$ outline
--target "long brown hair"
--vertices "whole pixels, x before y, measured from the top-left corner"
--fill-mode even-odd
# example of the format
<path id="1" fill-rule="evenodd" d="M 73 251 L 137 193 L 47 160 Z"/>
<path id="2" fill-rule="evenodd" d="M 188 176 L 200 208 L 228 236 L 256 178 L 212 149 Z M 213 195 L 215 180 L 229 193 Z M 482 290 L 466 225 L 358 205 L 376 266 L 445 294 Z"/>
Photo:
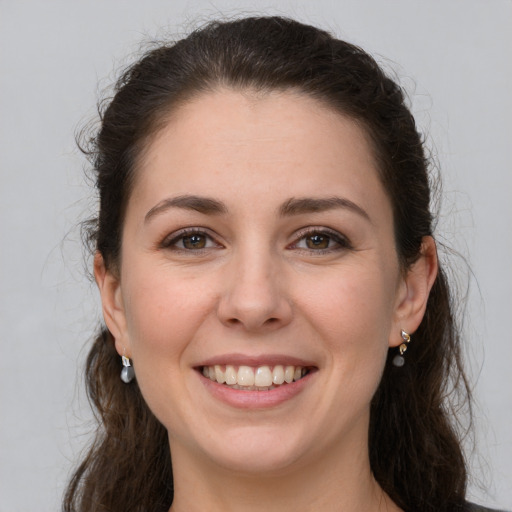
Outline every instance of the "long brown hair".
<path id="1" fill-rule="evenodd" d="M 380 177 L 392 204 L 397 252 L 404 271 L 419 255 L 423 237 L 432 235 L 434 221 L 430 207 L 429 165 L 423 142 L 399 86 L 388 77 L 369 54 L 316 28 L 277 16 L 211 23 L 176 43 L 165 43 L 147 53 L 118 79 L 113 98 L 102 106 L 100 132 L 84 145 L 94 170 L 100 202 L 98 217 L 85 224 L 92 249 L 101 253 L 108 269 L 118 271 L 123 220 L 139 159 L 148 140 L 164 125 L 167 116 L 176 105 L 220 86 L 238 90 L 250 89 L 260 91 L 295 89 L 305 93 L 361 124 L 372 142 Z M 369 438 L 371 468 L 379 484 L 403 510 L 440 512 L 459 509 L 465 500 L 466 469 L 451 405 L 468 399 L 468 388 L 461 364 L 460 341 L 445 273 L 442 266 L 429 298 L 426 314 L 410 345 L 405 366 L 397 368 L 390 364 L 395 352 L 391 349 L 381 383 L 372 401 Z M 90 449 L 73 476 L 66 493 L 63 510 L 68 512 L 167 511 L 173 501 L 172 470 L 167 433 L 145 404 L 135 380 L 127 386 L 119 378 L 121 364 L 110 333 L 102 327 L 87 358 L 86 375 L 89 396 L 98 415 L 98 429 Z"/>

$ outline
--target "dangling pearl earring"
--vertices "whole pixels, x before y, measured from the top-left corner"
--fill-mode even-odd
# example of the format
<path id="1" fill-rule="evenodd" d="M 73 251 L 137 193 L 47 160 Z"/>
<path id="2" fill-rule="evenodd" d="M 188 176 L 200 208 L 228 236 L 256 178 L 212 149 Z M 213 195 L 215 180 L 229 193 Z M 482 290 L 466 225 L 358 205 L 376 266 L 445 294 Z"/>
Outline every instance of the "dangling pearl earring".
<path id="1" fill-rule="evenodd" d="M 394 366 L 398 367 L 402 367 L 405 363 L 405 360 L 403 356 L 407 349 L 407 344 L 409 343 L 411 339 L 409 334 L 403 330 L 401 332 L 401 336 L 403 341 L 401 345 L 399 346 L 399 350 L 400 354 L 395 356 L 392 361 Z"/>
<path id="2" fill-rule="evenodd" d="M 123 368 L 120 375 L 120 376 L 123 382 L 127 384 L 131 382 L 134 379 L 135 375 L 134 369 L 131 365 L 130 359 L 124 355 L 123 354 L 122 359 Z"/>

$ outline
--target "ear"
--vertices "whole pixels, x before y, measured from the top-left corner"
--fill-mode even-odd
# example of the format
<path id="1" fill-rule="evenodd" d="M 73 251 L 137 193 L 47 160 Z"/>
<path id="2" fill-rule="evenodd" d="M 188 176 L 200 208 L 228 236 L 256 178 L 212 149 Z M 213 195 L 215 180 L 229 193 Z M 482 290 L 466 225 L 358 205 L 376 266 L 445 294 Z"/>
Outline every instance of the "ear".
<path id="1" fill-rule="evenodd" d="M 419 258 L 408 268 L 399 285 L 392 332 L 390 333 L 389 344 L 390 347 L 396 347 L 402 343 L 402 339 L 400 334 L 402 330 L 410 334 L 417 330 L 424 316 L 430 291 L 435 281 L 438 270 L 438 264 L 437 251 L 434 239 L 430 235 L 423 238 Z"/>
<path id="2" fill-rule="evenodd" d="M 126 322 L 126 318 L 121 289 L 120 279 L 111 271 L 106 268 L 104 260 L 100 253 L 96 252 L 94 259 L 94 272 L 95 278 L 101 297 L 103 317 L 107 327 L 115 340 L 116 349 L 119 355 L 125 355 L 131 358 L 131 353 L 129 341 L 127 334 Z"/>

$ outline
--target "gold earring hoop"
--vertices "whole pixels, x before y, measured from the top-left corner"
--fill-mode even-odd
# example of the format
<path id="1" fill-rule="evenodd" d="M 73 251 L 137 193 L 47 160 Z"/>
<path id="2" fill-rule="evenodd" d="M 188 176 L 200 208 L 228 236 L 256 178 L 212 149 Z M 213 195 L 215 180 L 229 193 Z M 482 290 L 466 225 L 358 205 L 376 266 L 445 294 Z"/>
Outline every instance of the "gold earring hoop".
<path id="1" fill-rule="evenodd" d="M 393 359 L 393 366 L 400 367 L 404 366 L 405 362 L 403 355 L 406 351 L 411 338 L 409 334 L 403 330 L 401 330 L 401 336 L 403 341 L 399 347 L 399 353 Z"/>

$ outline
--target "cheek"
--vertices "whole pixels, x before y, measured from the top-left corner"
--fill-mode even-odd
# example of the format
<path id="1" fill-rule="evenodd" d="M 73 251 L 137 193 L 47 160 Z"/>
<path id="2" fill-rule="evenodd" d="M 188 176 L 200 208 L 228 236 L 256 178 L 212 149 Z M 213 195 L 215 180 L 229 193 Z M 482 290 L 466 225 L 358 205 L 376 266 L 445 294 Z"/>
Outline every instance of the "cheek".
<path id="1" fill-rule="evenodd" d="M 194 340 L 206 317 L 212 309 L 213 297 L 199 288 L 198 280 L 178 278 L 170 272 L 157 271 L 153 273 L 147 269 L 142 273 L 135 272 L 133 268 L 125 283 L 127 330 L 138 385 L 145 400 L 149 407 L 159 420 L 168 428 L 172 425 L 175 430 L 185 429 L 182 417 L 175 411 L 183 409 L 182 405 L 191 402 L 184 377 L 194 349 Z"/>
<path id="2" fill-rule="evenodd" d="M 186 348 L 189 341 L 202 323 L 205 317 L 211 309 L 211 304 L 215 300 L 204 283 L 194 278 L 186 279 L 174 277 L 171 272 L 160 271 L 139 273 L 133 272 L 127 280 L 125 308 L 127 319 L 127 328 L 134 360 L 139 364 L 144 360 L 162 356 L 173 358 L 179 356 Z"/>
<path id="3" fill-rule="evenodd" d="M 313 328 L 328 347 L 327 352 L 332 359 L 333 367 L 343 372 L 351 372 L 354 378 L 359 378 L 368 373 L 376 373 L 380 375 L 387 354 L 389 333 L 392 327 L 395 297 L 395 285 L 393 268 L 386 271 L 377 267 L 362 267 L 354 266 L 326 279 L 310 283 L 310 293 L 304 296 L 301 309 Z"/>
<path id="4" fill-rule="evenodd" d="M 371 401 L 380 383 L 387 356 L 389 331 L 392 324 L 394 293 L 393 273 L 387 274 L 378 266 L 357 264 L 345 266 L 337 272 L 323 278 L 318 275 L 303 282 L 300 309 L 300 313 L 307 326 L 300 331 L 312 333 L 314 343 L 323 348 L 323 386 L 320 404 L 327 412 L 329 429 L 324 433 L 326 441 L 345 434 L 352 428 L 360 425 L 360 421 L 367 421 Z"/>

